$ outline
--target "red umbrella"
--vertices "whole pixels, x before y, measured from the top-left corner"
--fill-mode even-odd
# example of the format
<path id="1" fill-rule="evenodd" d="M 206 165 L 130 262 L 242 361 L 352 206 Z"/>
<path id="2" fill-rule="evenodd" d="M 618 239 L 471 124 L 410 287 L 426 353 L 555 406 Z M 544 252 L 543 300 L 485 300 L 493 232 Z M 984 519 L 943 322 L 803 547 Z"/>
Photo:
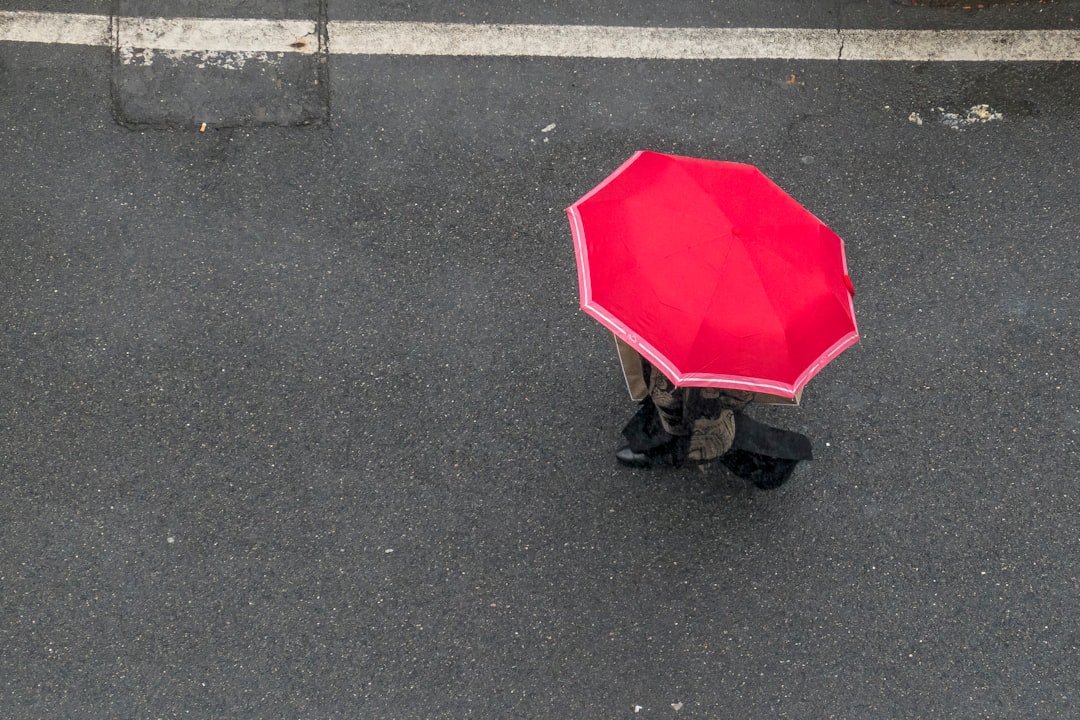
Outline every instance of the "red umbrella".
<path id="1" fill-rule="evenodd" d="M 634 348 L 677 385 L 742 389 L 793 398 L 823 366 L 859 339 L 842 240 L 754 166 L 639 151 L 599 185 L 567 209 L 575 244 L 582 309 Z"/>

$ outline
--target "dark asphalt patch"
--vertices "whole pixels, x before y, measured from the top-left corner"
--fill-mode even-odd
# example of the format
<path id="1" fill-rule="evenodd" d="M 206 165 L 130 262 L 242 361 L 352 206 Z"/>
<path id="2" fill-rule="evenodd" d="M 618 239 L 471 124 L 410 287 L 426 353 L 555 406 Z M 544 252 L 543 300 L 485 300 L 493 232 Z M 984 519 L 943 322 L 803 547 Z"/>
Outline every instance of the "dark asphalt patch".
<path id="1" fill-rule="evenodd" d="M 307 0 L 299 17 L 289 15 L 276 3 L 245 2 L 232 9 L 232 3 L 199 3 L 195 8 L 184 2 L 173 8 L 174 16 L 183 17 L 197 9 L 200 17 L 238 17 L 310 20 L 315 30 L 317 47 L 308 53 L 222 52 L 176 53 L 129 46 L 125 36 L 134 18 L 161 16 L 150 4 L 136 0 L 114 0 L 112 87 L 114 117 L 118 123 L 131 127 L 173 127 L 184 126 L 237 127 L 278 125 L 282 126 L 320 124 L 329 119 L 329 95 L 325 1 Z"/>

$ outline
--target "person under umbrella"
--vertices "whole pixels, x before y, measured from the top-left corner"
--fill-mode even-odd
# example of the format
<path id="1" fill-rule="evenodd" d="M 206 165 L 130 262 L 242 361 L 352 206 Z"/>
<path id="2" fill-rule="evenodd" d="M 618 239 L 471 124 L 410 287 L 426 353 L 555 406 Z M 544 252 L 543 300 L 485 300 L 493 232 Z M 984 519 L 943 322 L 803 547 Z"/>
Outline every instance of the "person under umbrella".
<path id="1" fill-rule="evenodd" d="M 782 485 L 799 461 L 813 458 L 807 437 L 757 422 L 745 413 L 750 402 L 798 402 L 805 385 L 828 363 L 859 340 L 852 299 L 854 294 L 841 238 L 756 168 L 744 164 L 639 151 L 567 210 L 573 236 L 582 309 L 614 334 L 631 395 L 641 406 L 622 432 L 628 444 L 615 453 L 619 462 L 636 467 L 672 467 L 717 461 L 763 489 Z"/>
<path id="2" fill-rule="evenodd" d="M 756 400 L 763 402 L 784 402 L 782 398 L 772 397 L 748 391 L 705 387 L 678 387 L 619 338 L 615 336 L 620 362 L 632 399 L 639 401 L 638 410 L 621 431 L 627 444 L 615 452 L 617 462 L 635 468 L 681 467 L 690 464 L 705 464 L 718 461 L 736 475 L 751 482 L 760 489 L 773 489 L 782 485 L 791 475 L 799 461 L 812 459 L 812 447 L 809 439 L 801 434 L 776 428 L 753 420 L 744 410 Z"/>

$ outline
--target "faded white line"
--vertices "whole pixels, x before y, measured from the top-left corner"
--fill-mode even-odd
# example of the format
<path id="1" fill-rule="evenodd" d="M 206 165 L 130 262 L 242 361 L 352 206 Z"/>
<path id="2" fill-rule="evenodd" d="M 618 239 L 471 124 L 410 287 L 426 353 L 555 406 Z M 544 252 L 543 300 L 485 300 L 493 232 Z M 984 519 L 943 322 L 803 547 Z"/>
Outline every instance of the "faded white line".
<path id="1" fill-rule="evenodd" d="M 22 12 L 0 11 L 0 41 L 54 44 L 65 44 L 99 46 L 109 44 L 109 20 L 106 16 L 66 13 Z"/>
<path id="2" fill-rule="evenodd" d="M 336 21 L 328 24 L 329 52 L 338 55 L 499 56 L 681 60 L 774 59 L 942 62 L 971 61 L 1021 62 L 1032 61 L 1080 61 L 1080 30 L 1024 30 L 968 31 L 764 28 L 657 28 L 613 26 Z M 0 41 L 94 45 L 116 44 L 124 57 L 133 57 L 133 50 L 165 51 L 175 53 L 311 53 L 317 49 L 316 25 L 310 21 L 288 20 L 181 18 L 116 18 L 112 27 L 106 15 L 0 11 Z"/>
<path id="3" fill-rule="evenodd" d="M 665 59 L 797 58 L 835 60 L 842 49 L 837 30 L 772 28 L 653 28 L 612 26 L 492 25 L 374 22 L 337 22 L 330 25 L 331 47 L 335 53 L 426 55 L 567 57 L 602 58 Z"/>
<path id="4" fill-rule="evenodd" d="M 339 22 L 329 25 L 331 52 L 351 54 L 571 57 L 673 60 L 776 59 L 910 61 L 1080 61 L 1080 31 L 913 31 L 768 28 L 655 28 L 608 26 L 492 25 L 372 22 Z"/>
<path id="5" fill-rule="evenodd" d="M 287 20 L 181 18 L 117 18 L 113 27 L 119 49 L 131 48 L 186 52 L 227 52 L 234 51 L 250 53 L 293 52 L 310 53 L 318 48 L 317 26 L 313 21 Z"/>
<path id="6" fill-rule="evenodd" d="M 1047 30 L 939 31 L 865 30 L 843 30 L 843 43 L 842 60 L 897 61 L 975 62 L 1080 61 L 1080 30 Z"/>

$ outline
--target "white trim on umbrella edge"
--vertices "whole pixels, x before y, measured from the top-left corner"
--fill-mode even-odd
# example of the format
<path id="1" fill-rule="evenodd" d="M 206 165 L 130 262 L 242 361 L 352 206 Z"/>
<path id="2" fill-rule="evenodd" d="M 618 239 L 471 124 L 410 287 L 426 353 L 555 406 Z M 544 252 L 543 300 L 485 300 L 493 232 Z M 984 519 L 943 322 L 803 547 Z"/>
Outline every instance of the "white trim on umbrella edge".
<path id="1" fill-rule="evenodd" d="M 582 310 L 648 358 L 652 365 L 659 367 L 676 385 L 699 387 L 711 387 L 735 389 L 744 388 L 764 393 L 795 398 L 808 382 L 841 352 L 859 341 L 860 337 L 855 322 L 853 296 L 848 294 L 853 330 L 841 338 L 818 357 L 792 384 L 734 375 L 696 375 L 683 373 L 663 355 L 603 308 L 592 302 L 587 247 L 583 222 L 577 207 L 602 189 L 646 151 L 639 150 L 599 184 L 567 208 L 574 243 L 579 282 L 580 305 Z M 838 237 L 844 274 L 848 274 L 846 251 L 843 240 Z"/>

